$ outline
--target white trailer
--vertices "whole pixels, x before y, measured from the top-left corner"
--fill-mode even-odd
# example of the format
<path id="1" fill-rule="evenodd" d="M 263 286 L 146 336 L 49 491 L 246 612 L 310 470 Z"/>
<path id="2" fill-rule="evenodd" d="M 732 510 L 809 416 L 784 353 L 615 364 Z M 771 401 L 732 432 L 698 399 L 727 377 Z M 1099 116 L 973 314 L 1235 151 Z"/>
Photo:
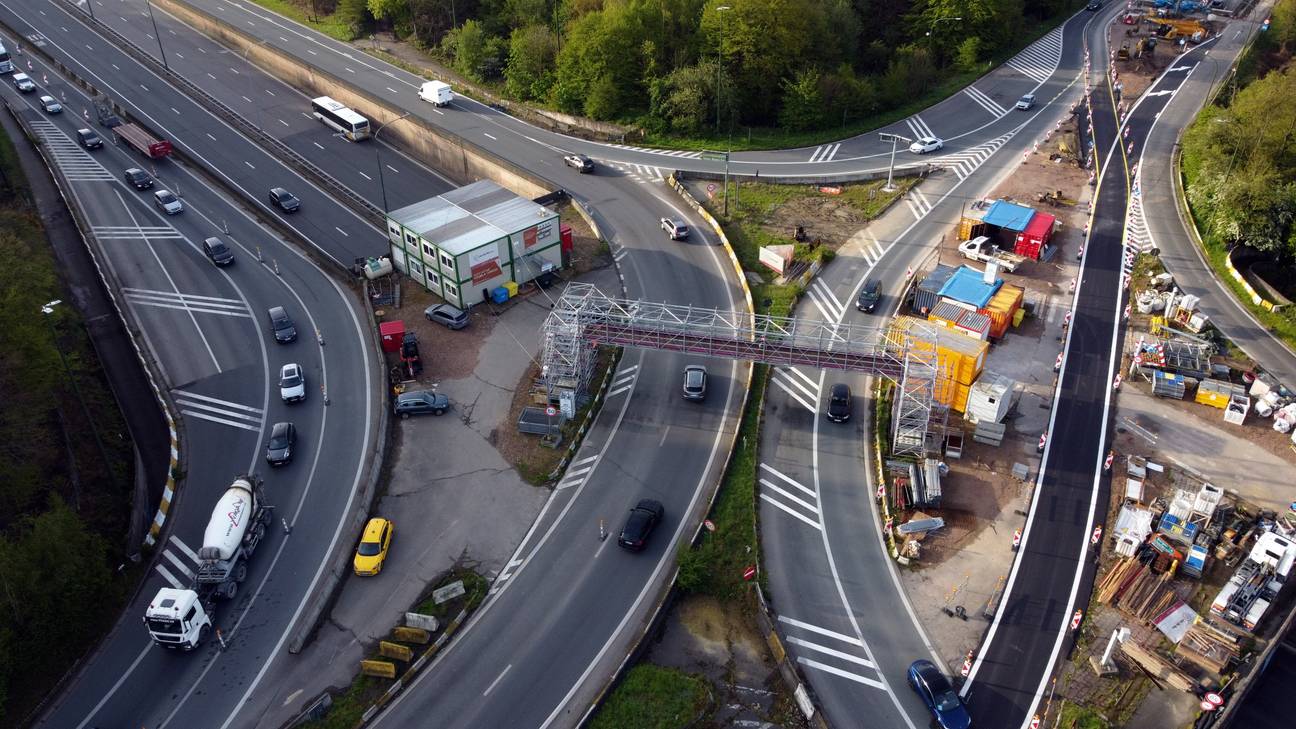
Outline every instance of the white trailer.
<path id="1" fill-rule="evenodd" d="M 205 531 L 202 547 L 198 551 L 199 564 L 190 589 L 161 588 L 145 611 L 144 622 L 155 642 L 165 647 L 192 650 L 207 638 L 214 626 L 214 601 L 233 598 L 247 575 L 247 562 L 265 535 L 273 517 L 273 508 L 264 503 L 259 478 L 239 475 L 217 502 Z"/>
<path id="2" fill-rule="evenodd" d="M 1004 251 L 990 242 L 990 238 L 986 236 L 980 236 L 959 244 L 959 251 L 966 259 L 996 264 L 1001 268 L 1009 272 L 1014 272 L 1017 266 L 1026 261 L 1027 257 Z"/>
<path id="3" fill-rule="evenodd" d="M 433 104 L 438 107 L 443 107 L 449 105 L 454 99 L 454 93 L 450 85 L 440 81 L 427 81 L 422 84 L 419 93 L 420 98 Z"/>
<path id="4" fill-rule="evenodd" d="M 1212 613 L 1248 630 L 1254 630 L 1271 604 L 1278 596 L 1291 573 L 1296 557 L 1296 542 L 1273 532 L 1266 532 L 1259 537 L 1248 556 L 1221 590 L 1210 607 Z"/>

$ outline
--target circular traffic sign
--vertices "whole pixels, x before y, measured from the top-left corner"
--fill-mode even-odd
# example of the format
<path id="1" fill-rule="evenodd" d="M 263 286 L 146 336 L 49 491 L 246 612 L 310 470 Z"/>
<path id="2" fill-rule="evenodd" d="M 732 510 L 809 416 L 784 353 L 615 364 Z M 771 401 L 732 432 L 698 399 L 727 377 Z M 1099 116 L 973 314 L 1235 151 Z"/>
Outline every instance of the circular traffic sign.
<path id="1" fill-rule="evenodd" d="M 1213 704 L 1203 699 L 1200 703 L 1200 708 L 1204 711 L 1214 711 L 1217 707 Z"/>
<path id="2" fill-rule="evenodd" d="M 551 405 L 546 407 L 545 411 L 547 416 L 552 417 L 556 415 L 558 411 L 554 406 Z"/>
<path id="3" fill-rule="evenodd" d="M 709 519 L 704 521 L 705 528 L 709 531 L 714 532 L 716 528 L 714 523 Z"/>
<path id="4" fill-rule="evenodd" d="M 1212 704 L 1216 707 L 1222 706 L 1224 702 L 1222 695 L 1214 692 L 1209 692 L 1204 695 L 1204 701 Z"/>

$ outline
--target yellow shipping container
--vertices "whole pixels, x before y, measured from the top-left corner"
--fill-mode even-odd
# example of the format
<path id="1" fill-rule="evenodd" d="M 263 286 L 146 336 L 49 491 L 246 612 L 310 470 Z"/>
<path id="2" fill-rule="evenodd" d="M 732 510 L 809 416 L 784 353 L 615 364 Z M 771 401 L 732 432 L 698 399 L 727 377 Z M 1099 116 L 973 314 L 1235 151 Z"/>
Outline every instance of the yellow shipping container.
<path id="1" fill-rule="evenodd" d="M 957 384 L 953 401 L 949 407 L 956 412 L 961 413 L 965 412 L 970 393 L 970 389 L 971 385 L 963 384 Z"/>
<path id="2" fill-rule="evenodd" d="M 956 385 L 971 385 L 982 372 L 989 347 L 989 343 L 961 333 L 911 317 L 897 317 L 887 332 L 887 341 L 894 349 L 901 349 L 910 339 L 909 333 L 916 324 L 936 333 L 937 337 L 936 347 L 938 378 L 948 380 L 952 387 Z M 943 396 L 938 393 L 937 400 L 947 405 L 952 403 L 956 393 L 952 390 Z M 915 344 L 915 352 L 930 351 L 927 344 L 921 340 Z M 941 386 L 938 380 L 938 390 Z"/>
<path id="3" fill-rule="evenodd" d="M 1219 382 L 1207 379 L 1200 382 L 1196 393 L 1195 402 L 1222 409 L 1226 408 L 1229 403 L 1234 386 L 1226 382 Z"/>

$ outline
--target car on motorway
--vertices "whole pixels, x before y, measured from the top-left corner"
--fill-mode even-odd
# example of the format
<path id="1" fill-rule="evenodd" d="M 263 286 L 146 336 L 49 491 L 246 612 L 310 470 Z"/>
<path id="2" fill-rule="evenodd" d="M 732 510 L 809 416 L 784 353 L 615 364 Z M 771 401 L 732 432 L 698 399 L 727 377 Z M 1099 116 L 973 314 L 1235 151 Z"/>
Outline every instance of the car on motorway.
<path id="1" fill-rule="evenodd" d="M 24 93 L 29 93 L 35 91 L 37 87 L 32 79 L 26 73 L 15 73 L 12 77 L 12 82 L 18 91 Z"/>
<path id="2" fill-rule="evenodd" d="M 379 574 L 388 555 L 394 531 L 394 524 L 389 520 L 379 517 L 369 519 L 364 529 L 353 560 L 353 569 L 357 576 L 375 576 Z"/>
<path id="3" fill-rule="evenodd" d="M 281 187 L 270 188 L 269 195 L 270 202 L 286 213 L 290 213 L 298 211 L 301 206 L 300 200 L 290 192 Z"/>
<path id="4" fill-rule="evenodd" d="M 174 215 L 183 212 L 184 208 L 183 203 L 175 194 L 168 190 L 164 189 L 160 189 L 154 193 L 155 204 L 168 215 Z"/>
<path id="5" fill-rule="evenodd" d="M 450 403 L 446 395 L 430 391 L 409 391 L 398 394 L 393 404 L 393 412 L 404 420 L 413 415 L 421 415 L 430 414 L 438 416 L 443 415 L 449 408 Z"/>
<path id="6" fill-rule="evenodd" d="M 271 434 L 266 447 L 266 461 L 272 466 L 279 466 L 291 462 L 296 433 L 294 424 L 290 422 L 278 422 L 272 427 Z"/>
<path id="7" fill-rule="evenodd" d="M 848 421 L 852 414 L 852 395 L 848 385 L 841 383 L 836 383 L 831 386 L 826 412 L 827 419 L 833 422 L 843 423 Z"/>
<path id="8" fill-rule="evenodd" d="M 595 168 L 595 163 L 591 158 L 583 154 L 572 154 L 564 156 L 564 163 L 568 166 L 573 168 L 582 173 L 592 172 Z"/>
<path id="9" fill-rule="evenodd" d="M 880 279 L 871 279 L 866 282 L 857 299 L 856 306 L 858 311 L 866 313 L 872 313 L 881 300 L 881 287 L 882 283 Z"/>
<path id="10" fill-rule="evenodd" d="M 429 321 L 441 324 L 452 330 L 464 329 L 470 323 L 466 312 L 449 304 L 438 304 L 427 307 L 424 312 L 425 316 Z"/>
<path id="11" fill-rule="evenodd" d="M 136 189 L 143 190 L 151 188 L 154 184 L 153 178 L 147 173 L 141 169 L 137 168 L 130 168 L 124 171 L 124 178 L 127 183 L 133 185 Z"/>
<path id="12" fill-rule="evenodd" d="M 706 367 L 699 365 L 689 365 L 684 368 L 684 374 L 682 390 L 684 399 L 692 401 L 702 401 L 706 399 L 708 373 Z"/>
<path id="13" fill-rule="evenodd" d="M 925 154 L 931 152 L 937 151 L 943 148 L 943 140 L 933 136 L 928 136 L 917 139 L 909 146 L 909 152 L 917 154 Z"/>
<path id="14" fill-rule="evenodd" d="M 268 309 L 268 316 L 272 332 L 276 341 L 280 343 L 289 343 L 295 341 L 297 337 L 297 333 L 294 323 L 281 305 Z"/>
<path id="15" fill-rule="evenodd" d="M 630 511 L 624 526 L 618 538 L 618 545 L 630 551 L 638 552 L 644 550 L 648 538 L 654 529 L 662 520 L 664 516 L 664 507 L 660 502 L 650 499 L 642 499 Z"/>
<path id="16" fill-rule="evenodd" d="M 1086 10 L 1093 12 L 1099 10 L 1103 7 L 1103 3 L 1099 0 L 1091 0 L 1086 6 Z"/>
<path id="17" fill-rule="evenodd" d="M 1015 108 L 1018 110 L 1030 110 L 1035 104 L 1036 98 L 1034 93 L 1022 95 L 1016 103 Z"/>
<path id="18" fill-rule="evenodd" d="M 689 235 L 689 229 L 687 225 L 681 221 L 670 218 L 660 218 L 660 227 L 666 232 L 671 240 L 681 240 L 686 239 Z"/>
<path id="19" fill-rule="evenodd" d="M 925 660 L 917 660 L 908 668 L 908 680 L 911 686 L 927 706 L 933 715 L 937 725 L 943 729 L 968 729 L 971 725 L 970 716 L 947 678 L 932 662 Z"/>
<path id="20" fill-rule="evenodd" d="M 57 100 L 51 96 L 47 95 L 43 95 L 39 97 L 39 102 L 43 109 L 49 114 L 57 114 L 62 112 L 63 108 Z"/>
<path id="21" fill-rule="evenodd" d="M 202 245 L 204 254 L 211 260 L 214 265 L 221 267 L 229 265 L 234 262 L 234 256 L 232 250 L 222 241 L 216 237 L 210 237 L 205 239 Z"/>
<path id="22" fill-rule="evenodd" d="M 104 143 L 101 137 L 91 129 L 83 128 L 76 131 L 78 141 L 81 146 L 89 150 L 102 148 Z"/>
<path id="23" fill-rule="evenodd" d="M 296 363 L 288 363 L 281 367 L 279 382 L 281 400 L 286 403 L 303 401 L 306 397 L 306 381 L 302 367 Z"/>

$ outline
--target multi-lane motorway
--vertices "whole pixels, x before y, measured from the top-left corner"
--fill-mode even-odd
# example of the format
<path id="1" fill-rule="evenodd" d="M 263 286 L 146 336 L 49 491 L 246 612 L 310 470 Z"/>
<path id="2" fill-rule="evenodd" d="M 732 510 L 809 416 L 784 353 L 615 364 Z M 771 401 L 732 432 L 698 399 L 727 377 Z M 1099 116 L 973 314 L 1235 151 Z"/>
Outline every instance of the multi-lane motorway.
<path id="1" fill-rule="evenodd" d="M 175 578 L 216 494 L 234 472 L 256 465 L 265 424 L 291 415 L 307 439 L 295 464 L 273 477 L 276 507 L 295 526 L 291 537 L 273 536 L 268 558 L 257 558 L 249 584 L 260 587 L 221 617 L 232 649 L 191 660 L 152 650 L 135 620 L 143 608 L 137 603 L 46 720 L 46 725 L 254 726 L 269 698 L 260 688 L 287 661 L 282 638 L 298 619 L 353 497 L 374 436 L 371 418 L 327 417 L 331 413 L 374 413 L 379 403 L 356 304 L 309 261 L 257 226 L 257 221 L 178 165 L 161 165 L 162 181 L 180 183 L 189 211 L 163 222 L 138 196 L 114 181 L 128 157 L 111 148 L 110 174 L 76 183 L 97 216 L 136 243 L 120 248 L 123 285 L 166 369 L 189 434 L 189 480 L 153 583 Z M 610 399 L 563 480 L 468 629 L 379 719 L 383 725 L 406 726 L 427 715 L 457 726 L 573 726 L 639 637 L 671 573 L 675 548 L 700 519 L 729 447 L 747 373 L 746 364 L 711 361 L 712 393 L 702 408 L 674 397 L 685 356 L 630 351 L 615 376 L 630 388 Z M 811 492 L 817 526 L 763 499 L 764 548 L 771 572 L 814 579 L 770 586 L 794 655 L 820 664 L 809 673 L 829 717 L 886 716 L 892 725 L 922 725 L 922 710 L 903 685 L 903 665 L 930 652 L 883 555 L 875 517 L 857 483 L 860 432 L 854 426 L 827 432 L 811 406 L 825 382 L 821 374 L 782 373 L 802 378 L 801 405 L 788 387 L 771 394 L 771 413 L 784 413 L 763 436 L 771 480 L 789 493 Z M 726 309 L 742 308 L 739 284 L 709 235 L 681 244 L 664 241 L 655 223 L 662 214 L 688 216 L 673 193 L 651 182 L 670 169 L 719 171 L 695 153 L 668 153 L 576 140 L 540 130 L 467 99 L 441 111 L 416 99 L 419 78 L 253 6 L 234 3 L 191 4 L 280 52 L 499 155 L 594 206 L 604 233 L 620 251 L 628 296 Z M 917 264 L 935 231 L 955 218 L 960 198 L 979 196 L 1079 93 L 1080 38 L 1101 35 L 1088 13 L 1074 18 L 965 91 L 885 130 L 911 137 L 934 132 L 947 146 L 930 160 L 947 169 L 905 202 L 914 222 L 850 251 L 829 272 L 811 315 L 842 320 L 863 275 L 883 276 L 893 297 L 907 267 Z M 341 262 L 382 251 L 382 235 L 99 36 L 82 12 L 60 2 L 1 0 L 0 21 L 86 78 L 169 138 L 262 217 L 265 188 L 280 183 L 304 198 L 304 212 L 286 221 L 321 259 Z M 268 78 L 244 59 L 155 8 L 158 32 L 170 67 L 373 203 L 395 207 L 445 191 L 451 183 L 391 149 L 339 141 L 308 117 L 305 94 Z M 1039 538 L 1013 570 L 1017 585 L 994 627 L 969 693 L 981 726 L 1014 725 L 1024 721 L 1062 633 L 1057 617 L 1074 599 L 1083 549 L 1039 561 Z M 1100 450 L 1115 305 L 1124 199 L 1103 197 L 1080 296 L 1054 429 L 1087 428 Z M 891 148 L 870 134 L 815 148 L 734 155 L 736 173 L 793 176 L 843 175 L 884 167 Z M 270 378 L 280 353 L 260 324 L 263 310 L 276 302 L 300 313 L 299 327 L 328 336 L 327 349 L 304 336 L 293 356 L 330 389 L 330 409 L 315 398 L 289 409 L 276 402 Z M 1082 506 L 1095 499 L 1094 464 L 1052 453 L 1031 519 L 1070 540 L 1087 526 Z M 666 533 L 646 554 L 630 556 L 597 540 L 597 523 L 615 519 L 642 496 L 667 503 Z M 162 54 L 143 0 L 95 3 L 96 19 L 160 60 Z M 241 253 L 240 265 L 216 277 L 194 253 L 193 243 L 226 227 Z M 578 176 L 560 163 L 565 151 L 585 152 L 607 164 L 596 176 Z M 1035 90 L 1042 107 L 1029 113 L 1010 112 L 1013 100 Z M 280 276 L 254 261 L 258 248 L 281 265 Z M 825 653 L 825 630 L 846 640 Z M 815 570 L 774 569 L 821 559 Z M 68 86 L 71 110 L 89 106 Z M 324 487 L 321 474 L 352 474 Z M 843 668 L 821 658 L 848 656 Z M 1032 666 L 1012 679 L 1012 665 Z"/>

